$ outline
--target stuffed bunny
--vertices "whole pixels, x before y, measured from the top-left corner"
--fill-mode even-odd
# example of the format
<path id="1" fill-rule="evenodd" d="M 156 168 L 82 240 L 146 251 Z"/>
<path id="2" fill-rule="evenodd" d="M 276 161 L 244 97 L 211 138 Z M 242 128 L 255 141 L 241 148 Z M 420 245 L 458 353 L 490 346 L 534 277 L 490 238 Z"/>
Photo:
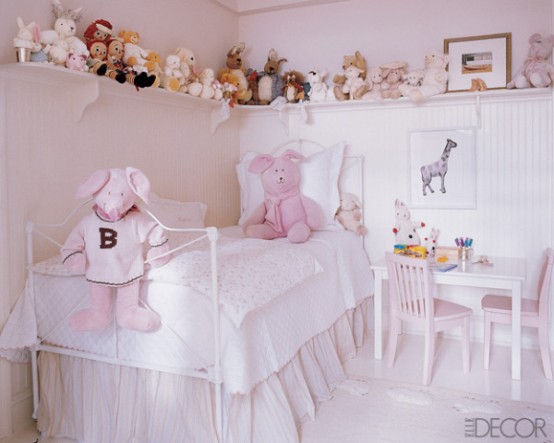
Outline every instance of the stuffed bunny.
<path id="1" fill-rule="evenodd" d="M 125 169 L 104 169 L 96 171 L 86 180 L 79 185 L 76 194 L 77 198 L 94 197 L 95 204 L 92 213 L 85 216 L 69 235 L 61 250 L 61 255 L 64 265 L 73 273 L 77 274 L 85 272 L 87 281 L 91 283 L 90 308 L 76 312 L 70 319 L 71 328 L 80 331 L 91 331 L 104 329 L 112 321 L 112 287 L 117 289 L 116 308 L 116 318 L 119 326 L 140 331 L 150 331 L 158 328 L 161 322 L 158 314 L 139 306 L 139 283 L 144 273 L 143 243 L 148 242 L 151 247 L 146 256 L 153 259 L 153 266 L 164 265 L 170 257 L 154 259 L 168 251 L 167 240 L 161 227 L 134 205 L 137 196 L 147 203 L 150 189 L 149 180 L 140 170 L 130 167 Z"/>
<path id="2" fill-rule="evenodd" d="M 17 36 L 13 39 L 14 47 L 19 48 L 26 48 L 36 52 L 40 50 L 42 46 L 35 40 L 39 37 L 37 34 L 39 31 L 38 25 L 34 22 L 25 25 L 21 17 L 17 17 L 17 22 L 19 29 Z"/>
<path id="3" fill-rule="evenodd" d="M 270 240 L 275 238 L 286 237 L 291 243 L 303 243 L 311 236 L 311 231 L 320 228 L 323 224 L 323 212 L 316 202 L 300 193 L 299 187 L 301 179 L 300 167 L 292 160 L 303 160 L 304 156 L 293 150 L 287 150 L 281 157 L 275 158 L 270 155 L 261 154 L 255 157 L 250 164 L 248 171 L 261 174 L 265 195 L 265 201 L 259 205 L 250 218 L 244 223 L 243 227 L 246 236 Z"/>
<path id="4" fill-rule="evenodd" d="M 60 65 L 64 65 L 69 53 L 78 54 L 84 54 L 88 55 L 88 50 L 85 43 L 75 36 L 76 32 L 76 24 L 82 17 L 82 8 L 74 9 L 65 9 L 59 0 L 53 0 L 52 5 L 52 10 L 56 18 L 54 24 L 54 29 L 45 30 L 40 33 L 41 42 L 44 46 L 44 52 L 48 54 L 49 60 L 55 64 Z"/>
<path id="5" fill-rule="evenodd" d="M 425 223 L 411 220 L 411 215 L 409 210 L 405 203 L 397 199 L 395 202 L 395 211 L 396 223 L 393 232 L 395 235 L 395 240 L 396 244 L 415 245 L 420 245 L 421 241 L 416 229 L 418 229 L 425 226 Z"/>
<path id="6" fill-rule="evenodd" d="M 279 58 L 276 51 L 272 47 L 269 51 L 266 64 L 265 63 L 263 72 L 258 72 L 258 90 L 259 104 L 266 105 L 270 103 L 278 97 L 283 95 L 284 81 L 283 77 L 279 73 L 281 68 L 281 64 L 287 62 L 287 58 Z"/>
<path id="7" fill-rule="evenodd" d="M 508 89 L 517 88 L 544 87 L 550 86 L 554 80 L 554 67 L 550 61 L 553 45 L 554 47 L 554 34 L 548 37 L 544 37 L 535 32 L 529 39 L 530 48 L 526 59 L 523 65 L 514 76 L 514 79 L 506 85 Z"/>

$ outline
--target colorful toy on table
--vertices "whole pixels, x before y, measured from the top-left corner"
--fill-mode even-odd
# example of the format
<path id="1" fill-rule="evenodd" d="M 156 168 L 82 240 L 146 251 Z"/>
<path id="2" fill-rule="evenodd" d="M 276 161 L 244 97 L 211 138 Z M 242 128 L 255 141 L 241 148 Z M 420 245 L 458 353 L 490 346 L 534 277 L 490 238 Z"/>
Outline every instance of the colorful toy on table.
<path id="1" fill-rule="evenodd" d="M 425 223 L 411 220 L 411 215 L 409 210 L 405 203 L 397 199 L 395 202 L 395 211 L 396 223 L 393 232 L 395 235 L 395 244 L 420 245 L 421 241 L 416 229 L 418 229 L 425 226 Z"/>
<path id="2" fill-rule="evenodd" d="M 427 250 L 424 246 L 412 245 L 408 245 L 398 244 L 394 246 L 394 253 L 411 257 L 425 259 L 427 256 Z"/>
<path id="3" fill-rule="evenodd" d="M 424 238 L 427 251 L 427 254 L 434 257 L 436 249 L 438 245 L 438 239 L 440 232 L 440 230 L 434 227 L 433 227 L 430 232 L 428 236 Z"/>

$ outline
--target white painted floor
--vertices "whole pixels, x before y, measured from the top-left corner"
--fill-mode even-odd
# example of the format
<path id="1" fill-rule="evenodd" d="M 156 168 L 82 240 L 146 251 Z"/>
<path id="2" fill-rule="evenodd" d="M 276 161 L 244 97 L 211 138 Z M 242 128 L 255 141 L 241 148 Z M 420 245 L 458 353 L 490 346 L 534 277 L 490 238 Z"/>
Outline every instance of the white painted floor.
<path id="1" fill-rule="evenodd" d="M 509 347 L 493 346 L 491 353 L 491 365 L 488 371 L 483 369 L 483 349 L 481 343 L 473 343 L 471 351 L 471 372 L 465 375 L 462 370 L 461 353 L 461 345 L 458 340 L 444 339 L 438 337 L 434 373 L 431 385 L 476 394 L 485 394 L 495 397 L 506 398 L 546 405 L 554 406 L 554 381 L 545 379 L 539 351 L 526 349 L 522 351 L 522 381 L 511 380 L 511 356 Z M 348 362 L 346 368 L 350 378 L 371 377 L 421 385 L 423 370 L 423 336 L 404 335 L 399 338 L 396 362 L 393 368 L 388 368 L 385 360 L 374 360 L 372 339 L 368 340 L 355 359 Z M 32 427 L 6 441 L 5 443 L 33 443 L 39 436 L 35 429 Z M 39 443 L 69 443 L 73 440 L 41 438 Z M 554 363 L 554 356 L 551 352 L 551 358 Z"/>

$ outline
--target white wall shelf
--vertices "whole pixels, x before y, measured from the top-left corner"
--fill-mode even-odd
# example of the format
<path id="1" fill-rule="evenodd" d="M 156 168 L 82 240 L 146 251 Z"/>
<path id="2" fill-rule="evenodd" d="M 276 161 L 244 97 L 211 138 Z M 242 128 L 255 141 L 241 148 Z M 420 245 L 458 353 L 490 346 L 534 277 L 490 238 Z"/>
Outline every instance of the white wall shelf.
<path id="1" fill-rule="evenodd" d="M 269 106 L 244 105 L 236 108 L 241 116 L 250 116 L 260 114 L 274 113 L 283 125 L 286 135 L 289 135 L 290 118 L 300 119 L 304 112 L 308 115 L 315 113 L 340 112 L 355 112 L 389 110 L 403 108 L 443 106 L 456 106 L 474 104 L 476 119 L 479 128 L 481 120 L 481 104 L 486 103 L 493 103 L 526 101 L 530 99 L 537 100 L 553 100 L 553 88 L 507 89 L 500 89 L 481 92 L 461 92 L 436 95 L 420 103 L 415 103 L 411 99 L 404 97 L 397 99 L 386 99 L 382 101 L 368 101 L 364 100 L 346 101 L 329 101 L 313 103 L 307 102 L 302 105 L 298 104 L 287 104 L 279 110 Z"/>
<path id="2" fill-rule="evenodd" d="M 129 83 L 121 84 L 116 81 L 103 76 L 99 76 L 89 73 L 70 70 L 66 68 L 44 63 L 15 63 L 0 66 L 0 78 L 32 82 L 36 84 L 62 84 L 76 86 L 72 90 L 73 98 L 72 102 L 75 113 L 75 122 L 81 121 L 88 107 L 97 101 L 100 96 L 104 94 L 112 96 L 124 97 L 128 99 L 135 99 L 144 103 L 163 103 L 164 105 L 196 110 L 207 113 L 210 120 L 211 133 L 214 134 L 218 126 L 228 118 L 225 108 L 226 104 L 218 101 L 199 98 L 183 93 L 172 93 L 160 88 L 148 88 L 138 89 Z"/>
<path id="3" fill-rule="evenodd" d="M 454 106 L 474 104 L 477 123 L 480 127 L 481 103 L 514 102 L 531 98 L 535 100 L 553 100 L 552 88 L 506 89 L 477 92 L 466 92 L 439 94 L 420 103 L 415 103 L 408 98 L 388 99 L 381 101 L 329 101 L 313 103 L 307 102 L 300 104 L 287 104 L 280 109 L 269 106 L 238 105 L 232 110 L 223 102 L 195 97 L 182 93 L 172 93 L 160 88 L 147 88 L 138 90 L 130 84 L 121 84 L 111 79 L 43 63 L 14 63 L 0 66 L 0 77 L 46 84 L 65 84 L 78 86 L 73 93 L 73 106 L 76 122 L 80 121 L 89 106 L 97 101 L 101 94 L 113 95 L 141 101 L 145 103 L 161 103 L 165 105 L 197 110 L 208 114 L 211 133 L 214 134 L 220 124 L 227 120 L 232 113 L 244 116 L 275 114 L 283 126 L 285 132 L 288 136 L 291 118 L 304 118 L 312 113 L 373 111 L 411 107 Z"/>

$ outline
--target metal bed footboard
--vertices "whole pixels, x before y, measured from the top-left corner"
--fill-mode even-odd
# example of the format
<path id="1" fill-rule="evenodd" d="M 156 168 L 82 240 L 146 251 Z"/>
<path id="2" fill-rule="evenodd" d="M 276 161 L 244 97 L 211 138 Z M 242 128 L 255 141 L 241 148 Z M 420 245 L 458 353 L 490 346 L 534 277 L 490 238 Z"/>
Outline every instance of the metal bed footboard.
<path id="1" fill-rule="evenodd" d="M 223 387 L 221 353 L 220 317 L 218 283 L 217 246 L 219 235 L 218 229 L 214 227 L 198 228 L 174 228 L 166 226 L 148 209 L 141 207 L 141 209 L 157 222 L 161 227 L 170 232 L 178 232 L 197 233 L 202 234 L 193 240 L 182 244 L 165 253 L 144 262 L 146 263 L 176 252 L 205 239 L 209 240 L 210 252 L 211 292 L 212 314 L 214 341 L 213 365 L 201 370 L 192 370 L 184 368 L 171 368 L 153 364 L 130 361 L 117 358 L 117 355 L 109 357 L 43 343 L 46 337 L 37 337 L 37 342 L 31 348 L 32 381 L 33 387 L 33 410 L 32 417 L 36 420 L 39 403 L 39 388 L 37 356 L 40 351 L 45 351 L 58 354 L 141 369 L 146 369 L 204 379 L 214 384 L 215 396 L 215 428 L 220 442 L 224 443 L 224 420 Z M 61 248 L 61 244 L 41 230 L 47 228 L 60 228 L 65 226 L 81 208 L 89 204 L 91 199 L 74 208 L 61 223 L 51 224 L 42 224 L 30 222 L 26 223 L 28 280 L 27 284 L 34 304 L 35 298 L 34 273 L 33 269 L 34 261 L 34 236 L 37 235 Z M 114 323 L 114 333 L 117 339 L 117 328 Z"/>

